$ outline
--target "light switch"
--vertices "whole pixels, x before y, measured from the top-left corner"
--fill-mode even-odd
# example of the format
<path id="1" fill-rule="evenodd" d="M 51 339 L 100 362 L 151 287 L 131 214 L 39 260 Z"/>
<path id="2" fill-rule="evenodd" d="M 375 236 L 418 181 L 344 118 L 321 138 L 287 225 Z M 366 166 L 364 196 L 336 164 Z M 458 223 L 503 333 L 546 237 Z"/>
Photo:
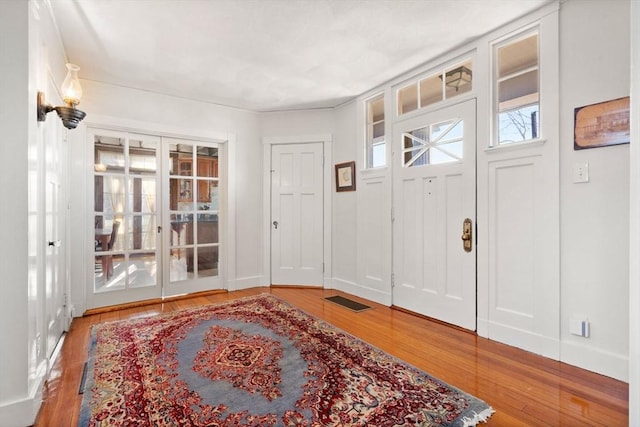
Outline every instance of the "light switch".
<path id="1" fill-rule="evenodd" d="M 573 183 L 589 183 L 589 162 L 586 163 L 580 163 L 574 164 L 573 171 Z"/>

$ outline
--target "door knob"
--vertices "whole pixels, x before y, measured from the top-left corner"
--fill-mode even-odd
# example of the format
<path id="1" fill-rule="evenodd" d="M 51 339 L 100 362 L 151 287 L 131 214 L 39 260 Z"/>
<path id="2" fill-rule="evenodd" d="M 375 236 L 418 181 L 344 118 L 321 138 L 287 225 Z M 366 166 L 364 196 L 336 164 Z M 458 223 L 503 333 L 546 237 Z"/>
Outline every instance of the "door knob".
<path id="1" fill-rule="evenodd" d="M 274 228 L 277 229 L 279 224 L 278 221 L 273 221 Z"/>
<path id="2" fill-rule="evenodd" d="M 467 218 L 463 221 L 463 233 L 461 237 L 463 244 L 463 249 L 467 252 L 471 252 L 472 248 L 472 223 L 471 219 Z"/>

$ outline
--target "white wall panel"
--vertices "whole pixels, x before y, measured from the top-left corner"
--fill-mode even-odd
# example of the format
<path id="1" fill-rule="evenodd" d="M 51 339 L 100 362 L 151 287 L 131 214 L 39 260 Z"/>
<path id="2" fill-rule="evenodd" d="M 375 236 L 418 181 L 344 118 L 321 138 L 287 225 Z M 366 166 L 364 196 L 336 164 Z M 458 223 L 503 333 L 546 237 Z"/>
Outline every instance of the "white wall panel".
<path id="1" fill-rule="evenodd" d="M 495 285 L 491 287 L 492 319 L 527 329 L 531 328 L 531 320 L 534 316 L 532 302 L 536 263 L 534 238 L 535 222 L 534 215 L 536 202 L 534 183 L 535 165 L 530 161 L 500 162 L 490 166 L 490 203 L 494 208 L 490 215 L 490 232 L 492 261 L 490 269 L 490 282 Z"/>

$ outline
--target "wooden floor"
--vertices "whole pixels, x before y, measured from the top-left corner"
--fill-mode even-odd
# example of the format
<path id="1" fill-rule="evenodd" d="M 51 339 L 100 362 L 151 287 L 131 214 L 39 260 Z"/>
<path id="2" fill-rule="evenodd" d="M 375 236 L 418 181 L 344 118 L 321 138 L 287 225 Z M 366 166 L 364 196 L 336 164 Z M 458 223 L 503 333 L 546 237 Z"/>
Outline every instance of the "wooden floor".
<path id="1" fill-rule="evenodd" d="M 372 305 L 374 309 L 356 313 L 329 302 L 324 301 L 322 297 L 343 293 L 330 290 L 283 288 L 256 288 L 247 290 L 197 297 L 97 314 L 74 319 L 59 356 L 53 367 L 45 391 L 44 402 L 35 425 L 39 427 L 50 426 L 60 427 L 77 425 L 81 399 L 78 391 L 83 365 L 87 358 L 90 330 L 91 326 L 97 323 L 177 310 L 266 292 L 271 293 L 299 308 L 340 328 L 454 386 L 487 401 L 496 411 L 486 426 L 628 426 L 628 384 L 618 381 L 485 339 L 464 331 L 354 297 L 352 299 Z"/>

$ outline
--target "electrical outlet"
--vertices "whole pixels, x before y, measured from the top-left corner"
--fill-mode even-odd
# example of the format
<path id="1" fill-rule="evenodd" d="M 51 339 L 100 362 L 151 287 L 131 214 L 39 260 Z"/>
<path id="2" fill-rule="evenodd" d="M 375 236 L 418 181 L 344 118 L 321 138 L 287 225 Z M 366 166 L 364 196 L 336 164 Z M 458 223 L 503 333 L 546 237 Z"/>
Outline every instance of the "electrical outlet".
<path id="1" fill-rule="evenodd" d="M 570 332 L 571 334 L 587 338 L 590 336 L 590 323 L 587 319 L 571 318 L 570 321 Z"/>
<path id="2" fill-rule="evenodd" d="M 586 163 L 580 163 L 574 164 L 573 169 L 573 183 L 589 183 L 589 162 Z"/>

